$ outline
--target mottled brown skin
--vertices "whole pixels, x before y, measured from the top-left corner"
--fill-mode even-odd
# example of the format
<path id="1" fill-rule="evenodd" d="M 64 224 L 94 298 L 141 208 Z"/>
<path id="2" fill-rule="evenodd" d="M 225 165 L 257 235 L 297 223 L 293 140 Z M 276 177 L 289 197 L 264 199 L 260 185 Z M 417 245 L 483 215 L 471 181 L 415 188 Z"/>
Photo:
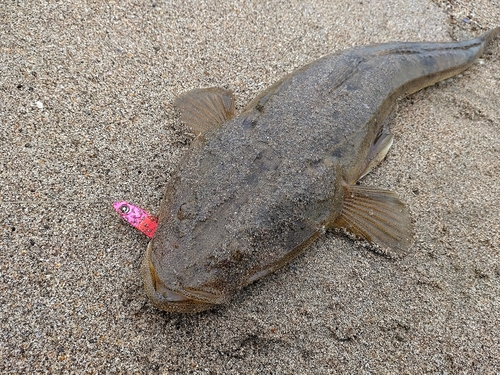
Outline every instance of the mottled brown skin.
<path id="1" fill-rule="evenodd" d="M 195 139 L 191 149 L 170 181 L 161 206 L 158 230 L 149 245 L 142 264 L 146 291 L 153 304 L 161 309 L 176 312 L 196 312 L 224 303 L 243 287 L 280 267 L 298 254 L 336 221 L 342 209 L 344 194 L 343 185 L 355 184 L 370 148 L 384 129 L 384 120 L 392 110 L 396 99 L 452 76 L 467 68 L 483 51 L 486 41 L 499 32 L 498 28 L 479 38 L 456 43 L 400 43 L 375 45 L 351 49 L 323 57 L 289 75 L 271 87 L 250 103 L 243 113 Z"/>

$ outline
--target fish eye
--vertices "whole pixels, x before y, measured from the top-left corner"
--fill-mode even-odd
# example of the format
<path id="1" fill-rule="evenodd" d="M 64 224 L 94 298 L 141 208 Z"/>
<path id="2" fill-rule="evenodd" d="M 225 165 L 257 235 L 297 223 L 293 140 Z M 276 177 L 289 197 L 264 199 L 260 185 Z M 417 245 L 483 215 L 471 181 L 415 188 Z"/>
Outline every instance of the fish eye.
<path id="1" fill-rule="evenodd" d="M 121 213 L 125 214 L 129 212 L 130 211 L 130 207 L 127 205 L 122 205 L 119 209 Z"/>

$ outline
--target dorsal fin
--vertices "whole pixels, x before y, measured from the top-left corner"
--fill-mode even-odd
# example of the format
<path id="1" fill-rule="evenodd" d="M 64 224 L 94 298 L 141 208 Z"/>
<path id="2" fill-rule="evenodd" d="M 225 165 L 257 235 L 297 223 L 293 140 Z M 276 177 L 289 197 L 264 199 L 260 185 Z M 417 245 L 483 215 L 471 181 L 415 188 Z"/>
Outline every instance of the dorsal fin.
<path id="1" fill-rule="evenodd" d="M 175 104 L 181 112 L 181 120 L 196 133 L 201 134 L 218 127 L 234 115 L 234 97 L 230 90 L 214 87 L 215 88 L 194 89 L 183 94 L 176 99 Z"/>

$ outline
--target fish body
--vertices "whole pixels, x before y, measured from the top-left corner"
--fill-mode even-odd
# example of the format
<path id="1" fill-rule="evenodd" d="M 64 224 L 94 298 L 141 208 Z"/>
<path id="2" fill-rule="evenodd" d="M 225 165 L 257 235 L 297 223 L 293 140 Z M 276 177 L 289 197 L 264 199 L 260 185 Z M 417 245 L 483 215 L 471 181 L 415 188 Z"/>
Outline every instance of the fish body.
<path id="1" fill-rule="evenodd" d="M 197 312 L 225 303 L 241 288 L 279 268 L 297 255 L 329 228 L 342 228 L 377 245 L 384 251 L 400 254 L 407 252 L 412 242 L 412 231 L 407 207 L 392 192 L 356 185 L 357 181 L 383 159 L 393 140 L 385 121 L 397 99 L 459 73 L 472 64 L 482 53 L 487 41 L 500 31 L 498 27 L 476 39 L 454 43 L 404 43 L 382 44 L 354 48 L 325 56 L 297 70 L 276 83 L 251 102 L 238 117 L 234 115 L 234 103 L 231 93 L 222 89 L 195 90 L 180 97 L 177 102 L 184 120 L 198 135 L 169 183 L 160 208 L 158 228 L 145 253 L 142 268 L 146 292 L 152 303 L 160 309 L 176 312 Z"/>

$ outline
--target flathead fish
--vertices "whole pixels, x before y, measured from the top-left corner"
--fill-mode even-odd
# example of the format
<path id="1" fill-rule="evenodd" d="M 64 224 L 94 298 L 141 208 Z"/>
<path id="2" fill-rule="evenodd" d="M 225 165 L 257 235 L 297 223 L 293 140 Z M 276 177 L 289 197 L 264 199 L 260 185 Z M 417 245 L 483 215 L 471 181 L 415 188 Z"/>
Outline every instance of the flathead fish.
<path id="1" fill-rule="evenodd" d="M 197 312 L 225 303 L 242 288 L 281 267 L 297 255 L 329 228 L 341 228 L 376 245 L 381 250 L 393 254 L 403 254 L 409 251 L 413 237 L 408 209 L 393 192 L 355 184 L 384 158 L 393 141 L 386 119 L 393 109 L 397 99 L 457 74 L 467 68 L 482 54 L 486 43 L 500 31 L 496 28 L 475 39 L 451 43 L 403 43 L 381 44 L 350 49 L 325 56 L 289 74 L 258 96 L 238 115 L 234 115 L 234 101 L 231 91 L 219 88 L 199 89 L 183 94 L 176 102 L 184 121 L 197 135 L 190 150 L 169 182 L 160 208 L 158 228 L 145 253 L 142 268 L 146 292 L 153 305 L 163 310 L 175 312 Z"/>

